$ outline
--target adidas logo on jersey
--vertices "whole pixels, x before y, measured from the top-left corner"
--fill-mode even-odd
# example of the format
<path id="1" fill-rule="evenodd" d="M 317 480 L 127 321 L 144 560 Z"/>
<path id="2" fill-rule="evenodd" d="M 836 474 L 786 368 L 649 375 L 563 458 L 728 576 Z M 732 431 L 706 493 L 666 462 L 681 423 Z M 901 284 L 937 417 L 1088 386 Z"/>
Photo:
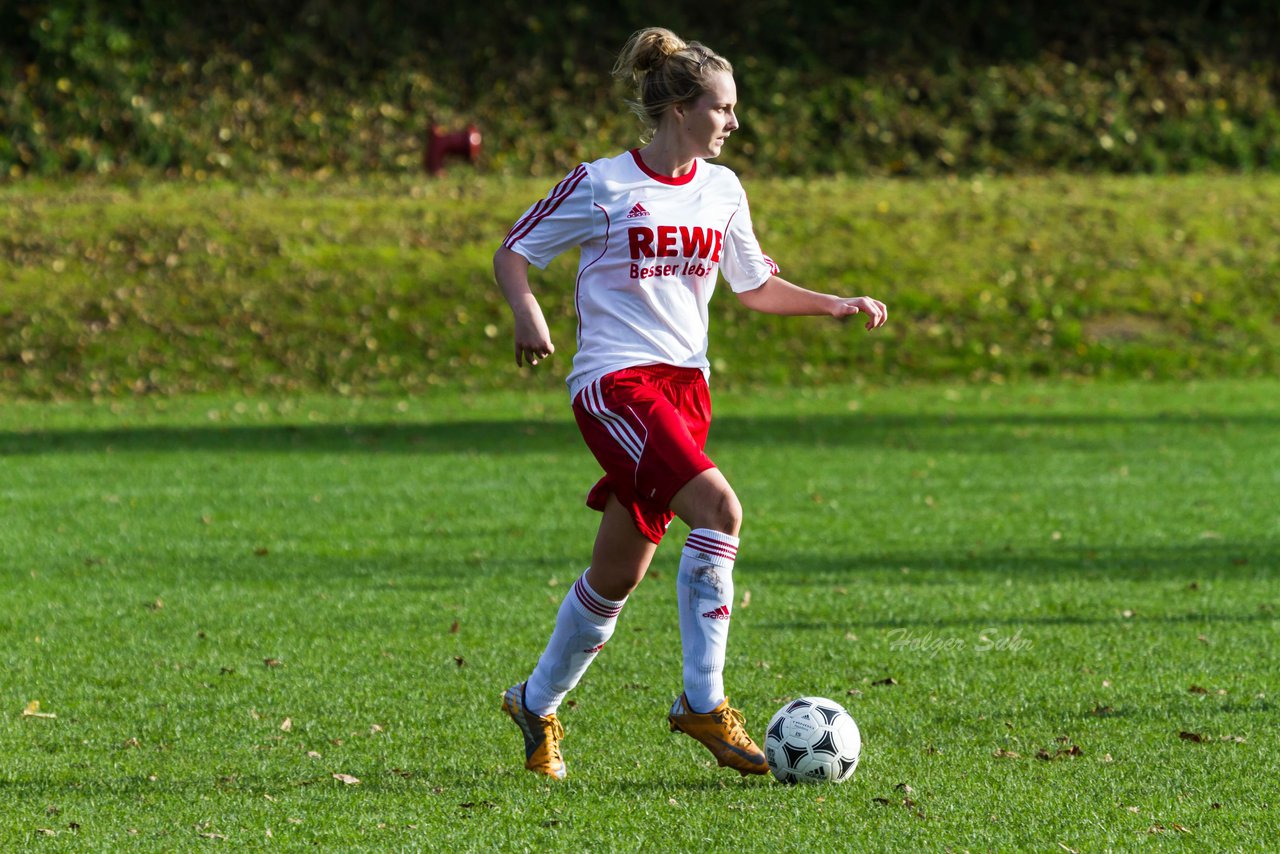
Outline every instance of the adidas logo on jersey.
<path id="1" fill-rule="evenodd" d="M 722 620 L 727 620 L 731 618 L 730 608 L 726 605 L 722 605 L 714 609 L 703 613 L 702 617 L 711 619 Z"/>
<path id="2" fill-rule="evenodd" d="M 649 212 L 640 203 L 636 203 L 631 209 L 627 216 L 627 219 L 650 216 Z"/>

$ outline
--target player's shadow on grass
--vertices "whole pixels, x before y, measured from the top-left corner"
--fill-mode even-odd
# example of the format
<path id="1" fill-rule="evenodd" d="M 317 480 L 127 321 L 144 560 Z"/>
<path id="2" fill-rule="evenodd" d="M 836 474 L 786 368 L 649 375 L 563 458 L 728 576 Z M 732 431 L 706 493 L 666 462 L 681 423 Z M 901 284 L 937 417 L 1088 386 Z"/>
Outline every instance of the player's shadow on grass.
<path id="1" fill-rule="evenodd" d="M 753 416 L 728 415 L 716 418 L 710 437 L 714 450 L 736 445 L 785 445 L 818 448 L 858 447 L 991 454 L 1039 454 L 1091 449 L 1116 443 L 1116 431 L 1135 432 L 1169 441 L 1173 432 L 1213 433 L 1230 427 L 1271 431 L 1280 426 L 1280 417 L 1264 414 L 1083 414 L 881 415 L 852 413 L 844 414 Z M 555 419 L 475 419 L 439 422 L 331 423 L 105 427 L 0 431 L 0 457 L 64 453 L 229 451 L 256 452 L 429 454 L 471 453 L 500 455 L 584 450 L 577 428 L 567 416 Z M 1124 439 L 1145 447 L 1144 440 L 1125 435 Z"/>

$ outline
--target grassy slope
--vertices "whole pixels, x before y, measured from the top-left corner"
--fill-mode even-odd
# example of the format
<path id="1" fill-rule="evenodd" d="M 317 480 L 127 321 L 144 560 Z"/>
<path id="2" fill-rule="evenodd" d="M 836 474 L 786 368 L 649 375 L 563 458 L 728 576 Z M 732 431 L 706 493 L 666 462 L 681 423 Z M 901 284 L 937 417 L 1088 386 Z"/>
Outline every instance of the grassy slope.
<path id="1" fill-rule="evenodd" d="M 0 395 L 58 397 L 145 392 L 325 390 L 356 394 L 507 385 L 509 315 L 491 281 L 489 257 L 505 229 L 551 182 L 482 180 L 456 174 L 439 182 L 287 183 L 258 188 L 146 183 L 134 187 L 9 185 L 0 194 Z M 713 305 L 713 355 L 721 384 L 904 378 L 1010 379 L 1067 375 L 1170 378 L 1270 375 L 1280 369 L 1280 329 L 1275 320 L 1276 283 L 1280 277 L 1280 179 L 1267 177 L 1103 178 L 1054 177 L 930 182 L 753 180 L 747 176 L 758 234 L 788 277 L 816 288 L 878 295 L 890 304 L 894 321 L 868 341 L 837 323 L 749 316 L 725 293 Z M 564 257 L 535 279 L 562 350 L 536 385 L 553 388 L 567 371 L 574 331 L 571 282 L 576 259 Z"/>
<path id="2" fill-rule="evenodd" d="M 406 847 L 623 849 L 816 847 L 1131 848 L 1155 836 L 1211 848 L 1266 848 L 1276 836 L 1273 655 L 1280 592 L 1280 522 L 1275 511 L 1280 385 L 1260 381 L 1069 386 L 854 388 L 720 395 L 711 448 L 749 508 L 737 592 L 728 686 L 756 732 L 785 697 L 818 692 L 846 702 L 865 732 L 865 759 L 852 783 L 833 789 L 787 788 L 716 772 L 692 744 L 665 733 L 661 718 L 679 679 L 671 589 L 679 532 L 661 549 L 651 577 L 632 598 L 612 643 L 565 711 L 570 781 L 549 787 L 519 769 L 518 735 L 495 709 L 499 692 L 532 666 L 564 589 L 583 567 L 595 518 L 579 502 L 594 473 L 558 392 L 371 400 L 220 398 L 8 405 L 0 413 L 0 634 L 4 689 L 0 692 L 4 846 L 181 849 L 214 842 L 339 845 L 345 849 Z M 32 699 L 57 718 L 21 717 Z"/>

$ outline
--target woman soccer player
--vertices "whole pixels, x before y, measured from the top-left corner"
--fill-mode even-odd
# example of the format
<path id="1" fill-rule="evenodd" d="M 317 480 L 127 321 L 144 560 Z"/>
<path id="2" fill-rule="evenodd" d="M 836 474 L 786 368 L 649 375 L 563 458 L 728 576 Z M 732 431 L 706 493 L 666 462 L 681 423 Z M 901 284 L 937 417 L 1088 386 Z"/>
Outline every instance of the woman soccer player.
<path id="1" fill-rule="evenodd" d="M 720 273 L 748 309 L 780 315 L 866 315 L 868 331 L 886 322 L 886 306 L 868 296 L 845 298 L 806 290 L 780 278 L 778 268 L 757 243 L 744 191 L 732 170 L 709 164 L 736 128 L 736 88 L 730 63 L 698 42 L 687 43 L 668 30 L 650 27 L 632 35 L 613 72 L 636 82 L 639 97 L 632 105 L 649 129 L 646 146 L 577 167 L 515 223 L 494 256 L 495 276 L 514 314 L 515 363 L 535 365 L 555 352 L 547 324 L 527 281 L 529 264 L 544 268 L 555 256 L 576 246 L 581 250 L 575 300 L 579 321 L 577 348 L 568 382 L 578 428 L 606 474 L 590 492 L 586 503 L 603 514 L 588 567 L 560 605 L 553 633 L 531 676 L 505 692 L 501 707 L 523 731 L 527 769 L 556 778 L 566 776 L 557 708 L 608 640 L 629 593 L 639 584 L 674 515 L 691 527 L 683 547 L 676 584 L 683 655 L 683 691 L 669 711 L 670 730 L 687 733 L 711 750 L 719 762 L 746 774 L 767 772 L 766 759 L 745 730 L 743 715 L 727 703 L 722 676 L 733 597 L 733 574 L 743 513 L 733 488 L 704 452 L 709 425 L 708 304 Z"/>

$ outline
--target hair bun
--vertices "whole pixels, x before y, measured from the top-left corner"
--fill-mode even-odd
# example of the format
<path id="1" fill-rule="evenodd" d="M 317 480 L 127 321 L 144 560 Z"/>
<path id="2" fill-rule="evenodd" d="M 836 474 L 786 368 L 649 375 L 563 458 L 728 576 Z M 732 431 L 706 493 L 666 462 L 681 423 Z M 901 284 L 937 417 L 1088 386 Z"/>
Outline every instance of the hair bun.
<path id="1" fill-rule="evenodd" d="M 620 56 L 615 72 L 620 77 L 631 77 L 637 80 L 645 74 L 659 67 L 670 57 L 687 48 L 687 43 L 673 32 L 664 28 L 652 27 L 637 31 L 629 39 Z"/>

